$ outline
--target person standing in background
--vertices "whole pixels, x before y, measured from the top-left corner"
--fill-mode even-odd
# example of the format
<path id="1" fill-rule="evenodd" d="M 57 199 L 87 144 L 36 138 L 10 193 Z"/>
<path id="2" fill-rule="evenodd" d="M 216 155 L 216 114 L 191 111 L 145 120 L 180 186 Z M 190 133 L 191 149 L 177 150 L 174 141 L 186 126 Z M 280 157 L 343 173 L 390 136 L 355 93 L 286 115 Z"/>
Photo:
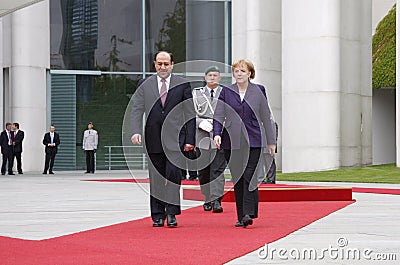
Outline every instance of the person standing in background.
<path id="1" fill-rule="evenodd" d="M 13 135 L 14 139 L 13 144 L 13 162 L 15 157 L 16 158 L 17 164 L 17 170 L 19 174 L 23 174 L 22 167 L 22 158 L 21 160 L 22 154 L 22 143 L 24 139 L 24 131 L 20 130 L 19 127 L 19 123 L 15 123 L 17 122 L 13 123 Z"/>
<path id="2" fill-rule="evenodd" d="M 1 171 L 2 175 L 5 175 L 6 169 L 6 163 L 8 166 L 8 174 L 10 175 L 14 175 L 13 170 L 12 172 L 13 164 L 13 145 L 14 137 L 11 130 L 12 128 L 12 124 L 10 123 L 6 123 L 6 129 L 2 132 L 1 133 L 0 137 L 0 141 L 2 157 L 2 164 Z"/>
<path id="3" fill-rule="evenodd" d="M 43 143 L 45 146 L 45 165 L 44 169 L 43 174 L 47 174 L 48 169 L 49 170 L 49 174 L 54 174 L 53 169 L 56 154 L 57 154 L 58 150 L 58 146 L 60 143 L 60 139 L 59 134 L 55 132 L 55 126 L 51 124 L 50 128 L 50 132 L 47 132 L 44 136 Z"/>
<path id="4" fill-rule="evenodd" d="M 95 154 L 97 149 L 98 141 L 98 135 L 97 131 L 92 128 L 94 127 L 92 122 L 91 121 L 88 125 L 88 129 L 84 131 L 83 138 L 83 148 L 85 152 L 86 156 L 86 172 L 84 173 L 94 173 L 95 169 Z"/>

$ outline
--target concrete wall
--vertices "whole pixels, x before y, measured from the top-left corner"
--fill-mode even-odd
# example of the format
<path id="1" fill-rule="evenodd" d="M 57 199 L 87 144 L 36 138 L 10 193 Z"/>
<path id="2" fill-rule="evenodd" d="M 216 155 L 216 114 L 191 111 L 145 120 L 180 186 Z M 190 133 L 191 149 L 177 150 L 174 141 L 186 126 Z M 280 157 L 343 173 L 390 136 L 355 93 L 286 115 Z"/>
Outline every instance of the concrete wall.
<path id="1" fill-rule="evenodd" d="M 392 163 L 396 162 L 396 147 L 395 143 L 396 135 L 396 93 L 395 89 L 373 89 L 373 120 L 372 118 L 373 126 L 373 165 Z"/>
<path id="2" fill-rule="evenodd" d="M 9 85 L 4 94 L 1 93 L 4 98 L 5 104 L 2 109 L 1 117 L 6 117 L 2 121 L 3 127 L 5 122 L 19 122 L 21 129 L 25 131 L 25 139 L 23 145 L 23 170 L 28 171 L 42 171 L 44 163 L 44 148 L 42 144 L 43 135 L 46 130 L 46 89 L 47 83 L 46 71 L 49 67 L 50 46 L 49 9 L 49 0 L 47 0 L 16 11 L 11 14 L 6 16 L 1 19 L 2 31 L 3 59 L 1 65 L 3 67 L 9 67 Z"/>
<path id="3" fill-rule="evenodd" d="M 397 45 L 396 50 L 396 161 L 397 167 L 400 167 L 400 113 L 400 49 Z M 396 10 L 396 29 L 400 29 L 400 14 L 399 7 Z M 398 30 L 396 32 L 396 40 L 400 39 L 400 31 Z M 400 6 L 400 0 L 396 0 L 397 7 L 398 7 Z"/>

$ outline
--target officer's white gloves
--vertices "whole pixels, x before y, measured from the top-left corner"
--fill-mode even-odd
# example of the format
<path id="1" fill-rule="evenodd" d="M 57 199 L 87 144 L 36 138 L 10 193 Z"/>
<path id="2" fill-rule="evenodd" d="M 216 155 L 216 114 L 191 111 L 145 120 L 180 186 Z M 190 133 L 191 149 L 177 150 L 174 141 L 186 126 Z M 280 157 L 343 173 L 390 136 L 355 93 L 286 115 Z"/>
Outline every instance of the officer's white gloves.
<path id="1" fill-rule="evenodd" d="M 213 130 L 212 119 L 207 119 L 209 120 L 204 120 L 199 123 L 199 128 L 207 132 L 211 132 Z"/>

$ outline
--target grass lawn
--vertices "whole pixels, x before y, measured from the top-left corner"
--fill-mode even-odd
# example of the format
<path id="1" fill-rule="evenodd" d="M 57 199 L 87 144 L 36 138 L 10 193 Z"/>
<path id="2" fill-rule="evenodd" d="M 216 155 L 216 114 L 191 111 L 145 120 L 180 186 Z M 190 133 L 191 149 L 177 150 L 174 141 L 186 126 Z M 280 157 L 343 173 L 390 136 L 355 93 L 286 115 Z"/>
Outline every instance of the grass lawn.
<path id="1" fill-rule="evenodd" d="M 358 168 L 350 168 L 326 171 L 316 172 L 294 173 L 282 174 L 281 172 L 277 172 L 277 181 L 290 181 L 313 182 L 345 182 L 368 183 L 381 183 L 400 184 L 400 168 L 397 168 L 395 164 L 386 164 L 388 165 L 370 166 Z"/>

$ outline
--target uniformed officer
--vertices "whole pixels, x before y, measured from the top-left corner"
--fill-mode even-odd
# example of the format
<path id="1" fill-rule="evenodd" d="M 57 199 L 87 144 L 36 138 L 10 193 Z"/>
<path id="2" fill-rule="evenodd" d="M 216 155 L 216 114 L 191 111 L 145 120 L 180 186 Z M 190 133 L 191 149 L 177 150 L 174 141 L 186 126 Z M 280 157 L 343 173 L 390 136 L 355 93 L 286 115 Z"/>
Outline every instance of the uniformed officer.
<path id="1" fill-rule="evenodd" d="M 83 148 L 85 152 L 86 156 L 86 167 L 87 169 L 85 173 L 94 173 L 95 169 L 95 160 L 94 155 L 97 149 L 98 141 L 98 135 L 97 131 L 93 129 L 93 123 L 90 122 L 88 125 L 88 129 L 84 131 L 83 138 Z"/>
<path id="2" fill-rule="evenodd" d="M 196 112 L 196 144 L 199 155 L 198 159 L 199 173 L 199 178 L 201 189 L 205 202 L 203 206 L 205 211 L 212 211 L 215 213 L 219 213 L 223 211 L 221 204 L 221 201 L 223 196 L 225 179 L 224 178 L 224 171 L 226 167 L 226 161 L 222 150 L 217 149 L 213 141 L 212 122 L 213 115 L 217 104 L 217 100 L 222 88 L 219 84 L 221 80 L 221 77 L 219 68 L 215 66 L 210 66 L 205 71 L 205 76 L 206 86 L 193 89 L 193 100 Z"/>

